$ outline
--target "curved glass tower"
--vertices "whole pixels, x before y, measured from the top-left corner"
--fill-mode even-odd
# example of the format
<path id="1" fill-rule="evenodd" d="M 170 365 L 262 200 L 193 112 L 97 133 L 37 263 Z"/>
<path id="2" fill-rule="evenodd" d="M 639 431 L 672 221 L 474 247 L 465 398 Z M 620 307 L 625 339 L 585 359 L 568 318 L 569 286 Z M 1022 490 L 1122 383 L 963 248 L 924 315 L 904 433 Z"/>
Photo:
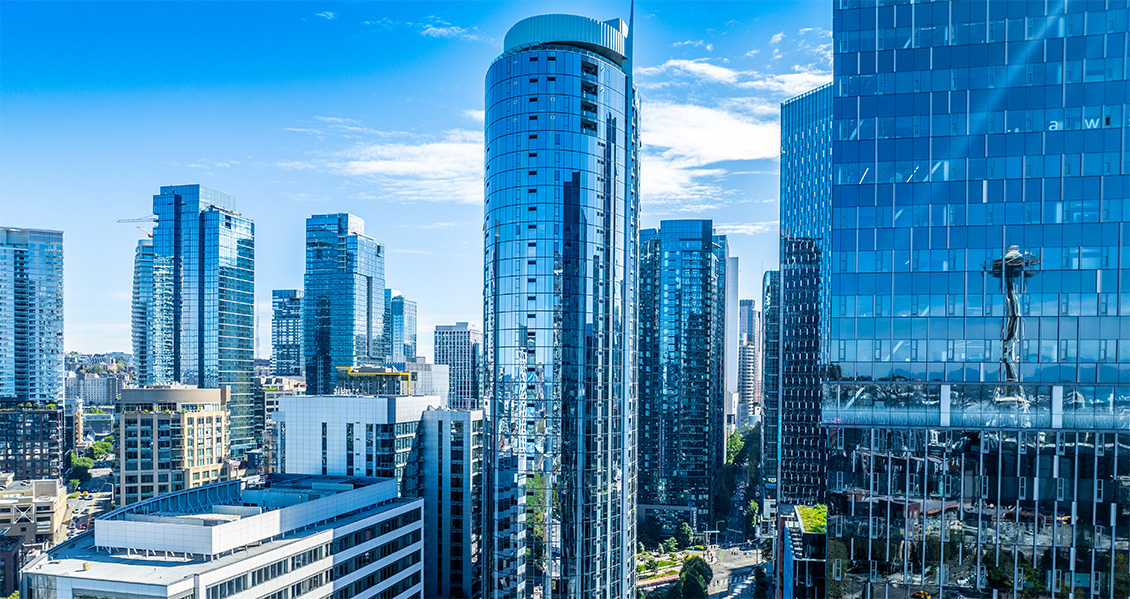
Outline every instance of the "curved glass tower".
<path id="1" fill-rule="evenodd" d="M 637 99 L 632 81 L 630 28 L 620 19 L 604 22 L 571 15 L 542 15 L 520 21 L 507 33 L 504 53 L 491 65 L 486 78 L 485 283 L 484 296 L 486 396 L 491 417 L 487 442 L 486 503 L 487 522 L 485 595 L 497 598 L 541 597 L 626 599 L 635 596 L 636 377 L 635 354 L 638 239 Z"/>

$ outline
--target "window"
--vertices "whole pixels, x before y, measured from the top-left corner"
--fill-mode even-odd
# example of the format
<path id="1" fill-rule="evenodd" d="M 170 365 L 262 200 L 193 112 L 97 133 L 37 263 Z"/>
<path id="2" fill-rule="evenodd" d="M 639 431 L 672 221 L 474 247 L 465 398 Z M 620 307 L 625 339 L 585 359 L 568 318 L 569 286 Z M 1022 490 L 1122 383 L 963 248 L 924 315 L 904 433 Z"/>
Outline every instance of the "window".
<path id="1" fill-rule="evenodd" d="M 1056 501 L 1065 501 L 1066 484 L 1066 480 L 1063 478 L 1056 478 Z"/>
<path id="2" fill-rule="evenodd" d="M 1027 499 L 1027 493 L 1028 481 L 1027 477 L 1019 477 L 1018 482 L 1018 493 L 1019 499 L 1023 500 Z"/>
<path id="3" fill-rule="evenodd" d="M 833 580 L 842 580 L 843 570 L 842 559 L 837 558 L 833 561 L 832 570 L 832 574 Z"/>

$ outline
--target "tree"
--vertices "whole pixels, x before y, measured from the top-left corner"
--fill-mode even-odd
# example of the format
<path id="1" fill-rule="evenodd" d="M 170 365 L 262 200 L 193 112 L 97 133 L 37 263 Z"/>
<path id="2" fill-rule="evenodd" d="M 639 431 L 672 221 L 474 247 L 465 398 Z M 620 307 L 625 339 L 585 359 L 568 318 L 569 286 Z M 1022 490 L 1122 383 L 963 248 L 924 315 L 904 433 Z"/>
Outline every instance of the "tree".
<path id="1" fill-rule="evenodd" d="M 691 572 L 680 577 L 682 582 L 682 597 L 686 599 L 708 599 L 707 584 L 697 572 Z"/>
<path id="2" fill-rule="evenodd" d="M 692 572 L 700 576 L 707 586 L 712 581 L 713 577 L 712 567 L 700 556 L 691 556 L 684 564 L 681 570 L 681 574 L 688 572 Z"/>
<path id="3" fill-rule="evenodd" d="M 675 536 L 680 548 L 685 548 L 691 545 L 693 541 L 694 535 L 693 529 L 691 527 L 687 522 L 682 522 L 679 527 Z"/>
<path id="4" fill-rule="evenodd" d="M 751 499 L 744 510 L 745 526 L 748 533 L 756 530 L 758 524 L 759 510 L 759 505 L 756 499 Z"/>
<path id="5" fill-rule="evenodd" d="M 736 430 L 731 433 L 727 439 L 726 450 L 726 462 L 729 464 L 740 464 L 744 462 L 746 455 L 744 451 L 744 439 L 742 434 Z"/>
<path id="6" fill-rule="evenodd" d="M 669 553 L 673 553 L 679 549 L 677 541 L 674 537 L 670 537 L 663 541 L 661 545 L 662 550 Z"/>
<path id="7" fill-rule="evenodd" d="M 77 490 L 81 483 L 78 479 L 69 479 L 68 483 L 72 490 Z"/>
<path id="8" fill-rule="evenodd" d="M 89 481 L 91 477 L 89 470 L 93 467 L 94 463 L 93 459 L 84 457 L 76 458 L 72 452 L 71 457 L 71 477 L 77 479 L 81 482 Z"/>

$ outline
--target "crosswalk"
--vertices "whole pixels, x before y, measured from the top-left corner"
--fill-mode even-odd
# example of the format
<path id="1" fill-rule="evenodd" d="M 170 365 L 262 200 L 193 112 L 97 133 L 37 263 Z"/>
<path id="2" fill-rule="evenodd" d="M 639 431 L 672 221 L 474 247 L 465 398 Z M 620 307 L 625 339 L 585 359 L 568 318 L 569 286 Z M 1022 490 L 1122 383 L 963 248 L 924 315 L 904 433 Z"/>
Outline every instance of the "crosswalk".
<path id="1" fill-rule="evenodd" d="M 754 576 L 751 574 L 743 576 L 730 576 L 729 593 L 726 595 L 726 599 L 736 599 L 745 596 L 746 590 L 752 587 L 754 583 Z"/>

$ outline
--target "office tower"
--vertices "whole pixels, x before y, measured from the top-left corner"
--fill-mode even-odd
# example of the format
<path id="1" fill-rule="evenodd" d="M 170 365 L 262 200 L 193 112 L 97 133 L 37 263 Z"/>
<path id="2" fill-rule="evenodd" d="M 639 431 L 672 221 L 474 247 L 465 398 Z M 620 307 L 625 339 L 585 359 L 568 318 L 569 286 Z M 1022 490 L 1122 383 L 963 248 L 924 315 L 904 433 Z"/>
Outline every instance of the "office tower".
<path id="1" fill-rule="evenodd" d="M 780 271 L 771 270 L 764 273 L 762 284 L 762 295 L 763 317 L 761 334 L 763 351 L 761 357 L 763 380 L 762 396 L 763 400 L 762 429 L 763 448 L 761 455 L 762 490 L 761 495 L 763 499 L 762 513 L 764 518 L 775 522 L 778 481 L 780 413 L 779 391 L 780 361 L 780 312 L 779 308 L 780 290 Z"/>
<path id="2" fill-rule="evenodd" d="M 449 404 L 452 409 L 465 410 L 482 408 L 480 389 L 482 358 L 482 334 L 480 330 L 465 322 L 458 322 L 454 325 L 436 325 L 434 337 L 434 346 L 435 364 L 448 365 L 450 378 L 449 391 Z"/>
<path id="3" fill-rule="evenodd" d="M 424 519 L 425 571 L 431 574 L 425 581 L 424 597 L 460 597 L 474 599 L 483 597 L 482 578 L 482 509 L 483 411 L 477 410 L 429 409 L 423 413 L 421 429 L 422 463 L 420 484 L 424 501 Z"/>
<path id="4" fill-rule="evenodd" d="M 828 597 L 921 593 L 933 596 L 1114 597 L 1130 594 L 1127 549 L 1130 536 L 1125 480 L 1130 462 L 1130 346 L 1126 211 L 1130 90 L 1126 62 L 1129 22 L 1125 3 L 941 2 L 918 5 L 837 4 L 834 16 L 836 76 L 834 82 L 830 373 L 822 415 L 828 438 Z"/>
<path id="5" fill-rule="evenodd" d="M 304 306 L 304 350 L 308 391 L 311 395 L 334 393 L 337 367 L 381 364 L 384 358 L 384 247 L 364 233 L 364 221 L 351 213 L 313 215 L 306 220 L 306 264 Z"/>
<path id="6" fill-rule="evenodd" d="M 826 256 L 831 220 L 831 114 L 832 88 L 829 84 L 790 99 L 781 105 L 781 222 L 779 316 L 779 386 L 777 399 L 778 437 L 778 500 L 785 504 L 811 504 L 823 500 L 823 460 L 819 415 L 823 366 L 828 362 L 821 341 L 827 338 L 828 316 L 824 307 L 828 298 L 827 276 L 831 271 Z"/>
<path id="7" fill-rule="evenodd" d="M 151 249 L 143 239 L 135 256 L 133 335 L 139 383 L 158 384 L 177 383 L 205 388 L 229 387 L 230 395 L 228 403 L 231 451 L 237 457 L 255 446 L 251 384 L 254 342 L 254 223 L 234 210 L 234 197 L 200 185 L 162 186 L 153 199 L 153 211 L 156 217 Z"/>
<path id="8" fill-rule="evenodd" d="M 416 302 L 405 298 L 397 289 L 385 289 L 384 326 L 386 361 L 399 362 L 414 360 L 416 356 L 416 344 L 417 332 L 416 328 L 417 306 Z"/>
<path id="9" fill-rule="evenodd" d="M 124 389 L 116 406 L 117 418 L 118 461 L 115 502 L 120 507 L 166 493 L 227 480 L 229 476 L 228 451 L 229 426 L 226 405 L 230 398 L 228 388 L 203 389 L 180 384 Z"/>
<path id="10" fill-rule="evenodd" d="M 329 396 L 281 397 L 275 417 L 279 442 L 277 472 L 296 474 L 326 474 L 338 476 L 360 476 L 393 477 L 400 481 L 401 496 L 416 496 L 419 491 L 419 446 L 417 442 L 422 415 L 426 409 L 440 407 L 436 396 L 359 396 L 333 395 Z"/>
<path id="11" fill-rule="evenodd" d="M 667 220 L 657 229 L 645 229 L 640 232 L 639 285 L 639 471 L 638 502 L 641 512 L 671 533 L 684 521 L 697 531 L 713 529 L 715 473 L 724 461 L 726 429 L 724 425 L 726 393 L 725 364 L 727 258 L 725 236 L 714 236 L 711 220 Z"/>
<path id="12" fill-rule="evenodd" d="M 63 232 L 0 227 L 0 399 L 47 403 L 62 402 L 64 396 L 63 331 Z"/>
<path id="13" fill-rule="evenodd" d="M 223 599 L 236 596 L 278 599 L 301 597 L 378 597 L 382 599 L 413 599 L 423 596 L 422 500 L 397 497 L 396 481 L 358 477 L 268 475 L 262 478 L 227 481 L 166 494 L 121 508 L 94 520 L 94 533 L 81 535 L 36 557 L 23 570 L 20 597 L 78 599 L 86 597 L 175 597 L 187 599 Z"/>
<path id="14" fill-rule="evenodd" d="M 303 291 L 296 289 L 272 291 L 272 303 L 273 315 L 271 325 L 272 346 L 271 371 L 274 376 L 303 376 L 304 368 L 303 345 Z"/>
<path id="15" fill-rule="evenodd" d="M 278 408 L 279 397 L 305 395 L 306 384 L 301 378 L 273 377 L 257 377 L 253 385 L 257 426 L 260 422 L 260 454 L 249 459 L 248 467 L 265 472 L 272 472 L 277 461 L 277 441 L 275 434 L 277 428 L 274 419 L 274 413 Z M 257 459 L 258 463 L 252 464 Z"/>
<path id="16" fill-rule="evenodd" d="M 44 550 L 64 540 L 66 536 L 65 520 L 68 519 L 67 490 L 62 481 L 54 478 L 33 480 L 21 480 L 9 472 L 2 472 L 0 478 L 0 520 L 5 524 L 0 529 L 0 543 L 8 536 L 24 537 L 24 549 Z"/>
<path id="17" fill-rule="evenodd" d="M 756 309 L 756 299 L 740 300 L 739 317 L 738 358 L 739 394 L 738 427 L 752 426 L 759 417 L 761 406 L 761 391 L 762 387 L 760 362 L 761 350 L 761 312 Z"/>
<path id="18" fill-rule="evenodd" d="M 485 396 L 490 417 L 487 445 L 485 587 L 493 597 L 589 598 L 622 599 L 635 597 L 636 385 L 636 279 L 638 254 L 638 157 L 637 100 L 632 78 L 629 26 L 619 19 L 603 22 L 572 15 L 542 15 L 519 21 L 506 35 L 503 53 L 491 64 L 486 79 L 485 287 L 484 294 Z"/>
<path id="19" fill-rule="evenodd" d="M 84 403 L 81 398 L 76 398 L 68 397 L 64 399 L 63 408 L 63 426 L 62 449 L 65 454 L 75 450 L 79 443 L 83 442 L 83 417 Z"/>
<path id="20" fill-rule="evenodd" d="M 14 473 L 17 479 L 59 478 L 69 465 L 64 463 L 64 412 L 62 404 L 33 404 L 12 400 L 0 401 L 0 472 Z"/>

